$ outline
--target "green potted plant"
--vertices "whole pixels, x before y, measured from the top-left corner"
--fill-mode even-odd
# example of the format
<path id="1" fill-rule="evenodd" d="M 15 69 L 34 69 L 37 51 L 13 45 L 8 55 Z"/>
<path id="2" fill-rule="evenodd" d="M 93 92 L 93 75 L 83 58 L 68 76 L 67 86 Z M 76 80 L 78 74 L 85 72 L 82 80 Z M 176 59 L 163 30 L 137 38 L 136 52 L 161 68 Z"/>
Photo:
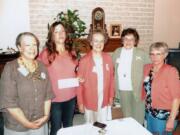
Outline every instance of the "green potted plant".
<path id="1" fill-rule="evenodd" d="M 81 44 L 79 43 L 77 39 L 78 39 L 83 36 L 88 35 L 85 32 L 86 27 L 85 22 L 80 19 L 79 17 L 78 10 L 73 10 L 73 11 L 68 9 L 67 12 L 62 12 L 58 13 L 55 19 L 55 21 L 61 21 L 64 25 L 67 31 L 68 36 L 68 40 L 67 44 L 71 47 L 70 48 L 76 52 L 77 58 L 81 57 L 80 56 L 79 54 L 80 50 L 79 49 Z M 49 28 L 49 25 L 48 26 Z"/>

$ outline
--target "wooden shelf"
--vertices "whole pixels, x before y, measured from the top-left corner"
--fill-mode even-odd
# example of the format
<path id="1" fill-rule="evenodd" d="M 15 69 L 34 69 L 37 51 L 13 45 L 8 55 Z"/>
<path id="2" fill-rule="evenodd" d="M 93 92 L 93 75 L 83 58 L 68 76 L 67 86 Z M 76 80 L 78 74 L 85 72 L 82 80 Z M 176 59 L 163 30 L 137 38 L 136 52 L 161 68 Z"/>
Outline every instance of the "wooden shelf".
<path id="1" fill-rule="evenodd" d="M 18 51 L 17 53 L 11 54 L 0 54 L 0 77 L 3 70 L 4 66 L 6 63 L 6 62 L 11 61 L 18 57 L 19 55 Z"/>
<path id="2" fill-rule="evenodd" d="M 117 48 L 121 46 L 120 42 L 120 38 L 109 38 L 104 48 L 104 51 L 107 52 L 112 52 L 116 50 L 116 48 Z"/>

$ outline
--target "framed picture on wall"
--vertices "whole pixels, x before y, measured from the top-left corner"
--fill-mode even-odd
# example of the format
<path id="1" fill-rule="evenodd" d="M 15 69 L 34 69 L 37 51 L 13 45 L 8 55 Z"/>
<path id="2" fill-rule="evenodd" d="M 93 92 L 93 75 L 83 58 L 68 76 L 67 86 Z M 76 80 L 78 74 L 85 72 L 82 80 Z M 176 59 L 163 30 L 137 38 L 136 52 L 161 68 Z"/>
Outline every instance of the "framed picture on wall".
<path id="1" fill-rule="evenodd" d="M 119 24 L 111 24 L 110 27 L 110 37 L 115 38 L 120 38 L 121 30 L 121 25 Z"/>

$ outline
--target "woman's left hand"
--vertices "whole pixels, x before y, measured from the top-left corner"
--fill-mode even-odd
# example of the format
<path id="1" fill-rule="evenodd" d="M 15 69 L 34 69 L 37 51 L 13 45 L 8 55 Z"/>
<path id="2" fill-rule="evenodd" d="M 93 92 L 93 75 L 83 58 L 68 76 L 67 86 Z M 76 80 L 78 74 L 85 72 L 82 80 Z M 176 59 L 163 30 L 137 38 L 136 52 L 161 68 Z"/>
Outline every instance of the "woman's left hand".
<path id="1" fill-rule="evenodd" d="M 170 118 L 167 120 L 166 127 L 166 131 L 172 131 L 174 128 L 174 120 Z"/>

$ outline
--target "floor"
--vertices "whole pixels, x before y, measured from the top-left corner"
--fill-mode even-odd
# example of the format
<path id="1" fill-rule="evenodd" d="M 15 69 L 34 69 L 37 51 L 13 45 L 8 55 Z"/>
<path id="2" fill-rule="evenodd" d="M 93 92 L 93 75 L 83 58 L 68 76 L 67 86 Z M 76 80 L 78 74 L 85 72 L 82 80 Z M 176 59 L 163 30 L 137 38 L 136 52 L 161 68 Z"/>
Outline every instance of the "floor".
<path id="1" fill-rule="evenodd" d="M 73 125 L 81 125 L 85 123 L 84 115 L 82 114 L 75 114 L 73 121 Z"/>

